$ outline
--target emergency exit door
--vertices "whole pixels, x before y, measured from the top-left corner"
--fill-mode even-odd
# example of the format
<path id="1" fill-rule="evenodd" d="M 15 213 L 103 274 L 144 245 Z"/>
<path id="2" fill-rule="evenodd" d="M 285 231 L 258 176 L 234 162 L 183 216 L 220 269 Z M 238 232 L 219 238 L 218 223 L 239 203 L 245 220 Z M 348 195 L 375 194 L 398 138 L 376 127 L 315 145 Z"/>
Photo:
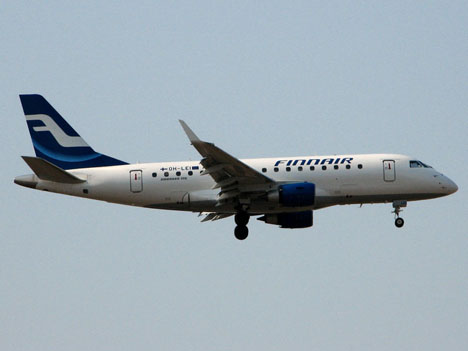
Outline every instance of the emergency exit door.
<path id="1" fill-rule="evenodd" d="M 389 182 L 395 181 L 396 176 L 395 169 L 395 161 L 393 160 L 384 160 L 383 163 L 383 167 L 384 181 Z"/>
<path id="2" fill-rule="evenodd" d="M 136 192 L 141 192 L 143 187 L 142 180 L 142 171 L 140 170 L 132 170 L 134 171 L 130 171 L 130 188 L 131 192 L 138 193 Z"/>

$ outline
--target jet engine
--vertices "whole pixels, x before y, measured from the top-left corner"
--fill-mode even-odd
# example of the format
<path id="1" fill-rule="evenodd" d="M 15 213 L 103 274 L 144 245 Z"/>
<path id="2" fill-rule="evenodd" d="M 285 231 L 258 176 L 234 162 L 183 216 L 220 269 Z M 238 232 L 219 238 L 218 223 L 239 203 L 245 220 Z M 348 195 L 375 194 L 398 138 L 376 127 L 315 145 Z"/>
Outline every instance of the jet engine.
<path id="1" fill-rule="evenodd" d="M 310 206 L 314 205 L 315 201 L 315 184 L 311 183 L 304 182 L 302 183 L 298 183 L 284 184 L 279 186 L 277 190 L 273 191 L 268 194 L 268 201 L 276 202 L 288 207 L 297 207 Z"/>
<path id="2" fill-rule="evenodd" d="M 273 214 L 267 214 L 257 219 L 265 222 L 265 223 L 278 225 L 282 228 L 291 228 L 289 229 L 311 227 L 313 224 L 313 211 L 302 211 L 300 212 L 293 212 Z"/>

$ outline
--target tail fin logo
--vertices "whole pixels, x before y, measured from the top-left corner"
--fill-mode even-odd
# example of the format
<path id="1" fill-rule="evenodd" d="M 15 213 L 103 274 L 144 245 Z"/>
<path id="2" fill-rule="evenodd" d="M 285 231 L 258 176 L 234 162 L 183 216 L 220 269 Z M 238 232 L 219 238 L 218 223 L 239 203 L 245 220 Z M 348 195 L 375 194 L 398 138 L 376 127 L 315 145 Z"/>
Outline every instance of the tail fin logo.
<path id="1" fill-rule="evenodd" d="M 29 121 L 36 120 L 40 120 L 45 126 L 36 126 L 32 128 L 36 132 L 50 132 L 60 146 L 68 148 L 75 147 L 90 147 L 80 136 L 71 136 L 67 135 L 51 117 L 47 115 L 43 114 L 36 114 L 32 115 L 26 115 L 26 120 Z"/>

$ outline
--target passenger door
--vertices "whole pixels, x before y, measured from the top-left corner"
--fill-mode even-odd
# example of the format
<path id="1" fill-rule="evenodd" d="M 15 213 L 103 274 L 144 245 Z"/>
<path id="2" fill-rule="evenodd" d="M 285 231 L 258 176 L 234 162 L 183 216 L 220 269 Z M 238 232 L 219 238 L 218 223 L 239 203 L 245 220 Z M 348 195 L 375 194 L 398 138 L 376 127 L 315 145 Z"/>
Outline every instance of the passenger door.
<path id="1" fill-rule="evenodd" d="M 395 161 L 393 160 L 384 160 L 383 163 L 383 171 L 384 181 L 388 182 L 392 182 L 395 181 L 396 177 L 395 166 Z"/>
<path id="2" fill-rule="evenodd" d="M 142 171 L 140 170 L 134 170 L 130 171 L 130 188 L 131 192 L 136 193 L 141 192 L 143 188 L 142 179 Z"/>

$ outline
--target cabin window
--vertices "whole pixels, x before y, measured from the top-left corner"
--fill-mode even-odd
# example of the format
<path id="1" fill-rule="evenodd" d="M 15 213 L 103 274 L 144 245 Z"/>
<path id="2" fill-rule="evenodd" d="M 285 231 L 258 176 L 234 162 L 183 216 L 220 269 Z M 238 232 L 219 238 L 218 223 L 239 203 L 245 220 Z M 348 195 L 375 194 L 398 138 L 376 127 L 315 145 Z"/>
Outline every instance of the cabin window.
<path id="1" fill-rule="evenodd" d="M 262 172 L 265 173 L 267 172 L 267 168 L 262 168 Z"/>
<path id="2" fill-rule="evenodd" d="M 350 169 L 352 167 L 350 165 L 346 165 L 346 169 Z"/>
<path id="3" fill-rule="evenodd" d="M 181 174 L 180 170 L 179 172 L 178 170 L 176 173 L 176 176 L 180 176 Z"/>
<path id="4" fill-rule="evenodd" d="M 326 170 L 327 168 L 327 166 L 323 165 L 322 168 L 322 170 Z"/>
<path id="5" fill-rule="evenodd" d="M 152 175 L 152 177 L 157 177 L 157 173 L 155 172 L 153 172 Z"/>
<path id="6" fill-rule="evenodd" d="M 291 171 L 291 168 L 290 167 L 286 167 L 286 171 L 289 172 Z"/>
<path id="7" fill-rule="evenodd" d="M 191 176 L 193 175 L 193 172 L 192 171 L 188 171 L 188 175 Z"/>
<path id="8" fill-rule="evenodd" d="M 169 172 L 164 172 L 164 176 L 166 177 L 169 177 Z"/>
<path id="9" fill-rule="evenodd" d="M 339 169 L 339 166 L 338 165 L 334 165 L 334 169 L 337 170 Z"/>
<path id="10" fill-rule="evenodd" d="M 363 167 L 363 165 L 362 164 L 358 164 L 358 169 L 362 169 Z"/>
<path id="11" fill-rule="evenodd" d="M 301 167 L 300 165 L 298 168 L 298 171 L 302 171 L 303 169 L 302 165 Z"/>
<path id="12" fill-rule="evenodd" d="M 315 166 L 310 166 L 310 170 L 313 171 L 315 170 Z"/>
<path id="13" fill-rule="evenodd" d="M 274 172 L 278 172 L 279 170 L 278 166 L 277 168 L 276 166 L 274 169 Z"/>

